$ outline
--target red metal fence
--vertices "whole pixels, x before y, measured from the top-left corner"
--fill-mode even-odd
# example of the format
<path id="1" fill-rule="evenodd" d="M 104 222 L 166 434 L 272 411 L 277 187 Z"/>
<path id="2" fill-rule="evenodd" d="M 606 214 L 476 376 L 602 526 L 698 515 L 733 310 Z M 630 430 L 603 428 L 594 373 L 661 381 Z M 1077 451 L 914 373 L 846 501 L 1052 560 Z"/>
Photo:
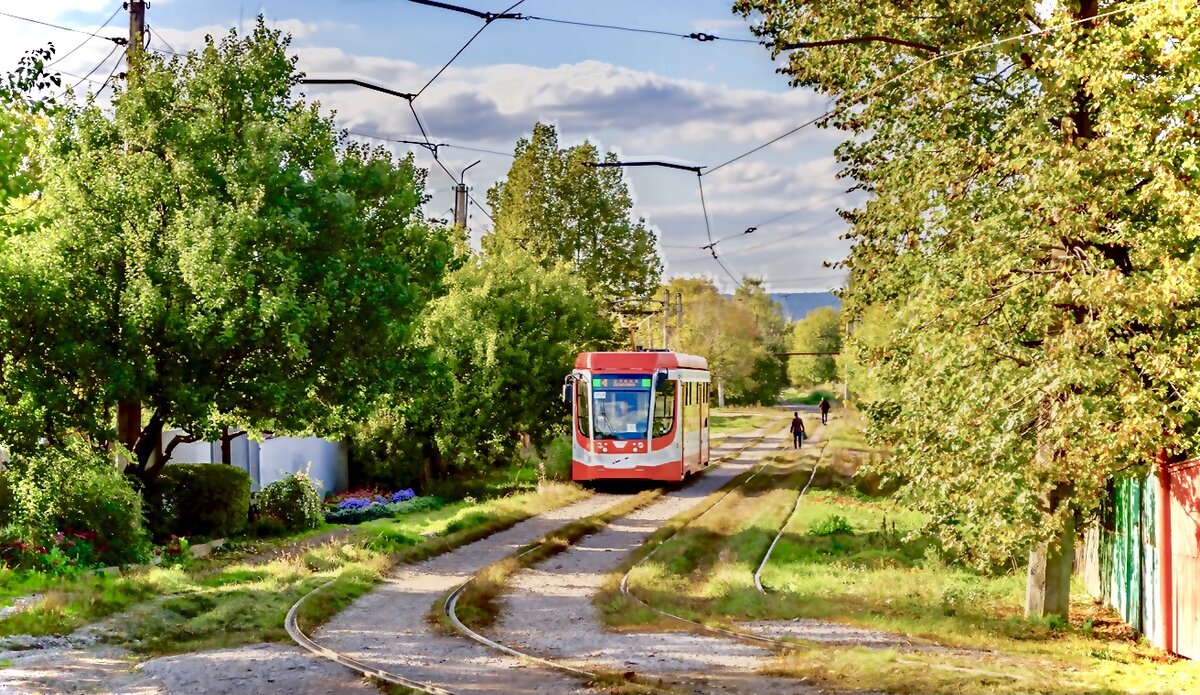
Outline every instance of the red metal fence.
<path id="1" fill-rule="evenodd" d="M 1200 459 L 1178 464 L 1162 465 L 1146 479 L 1122 479 L 1114 482 L 1099 523 L 1087 531 L 1076 565 L 1090 593 L 1116 609 L 1127 623 L 1144 634 L 1154 644 L 1181 656 L 1200 660 Z"/>

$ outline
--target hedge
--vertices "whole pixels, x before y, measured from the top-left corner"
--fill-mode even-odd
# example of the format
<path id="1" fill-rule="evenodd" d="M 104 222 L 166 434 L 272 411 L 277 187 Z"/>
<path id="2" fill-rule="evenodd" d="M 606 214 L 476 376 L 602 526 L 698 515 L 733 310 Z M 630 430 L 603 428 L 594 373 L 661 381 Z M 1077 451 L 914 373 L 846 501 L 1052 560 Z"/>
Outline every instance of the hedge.
<path id="1" fill-rule="evenodd" d="M 250 479 L 246 472 L 234 466 L 219 464 L 173 464 L 165 467 L 159 475 L 145 490 L 147 523 L 155 539 L 164 539 L 172 535 L 190 537 L 226 537 L 240 532 L 247 523 L 250 500 Z"/>

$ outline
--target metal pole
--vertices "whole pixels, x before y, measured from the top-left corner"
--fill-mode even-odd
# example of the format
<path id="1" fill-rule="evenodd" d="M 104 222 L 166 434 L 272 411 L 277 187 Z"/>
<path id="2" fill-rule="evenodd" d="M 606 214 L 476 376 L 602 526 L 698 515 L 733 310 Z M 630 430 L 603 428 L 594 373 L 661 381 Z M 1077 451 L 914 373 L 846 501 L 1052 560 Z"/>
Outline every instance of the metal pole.
<path id="1" fill-rule="evenodd" d="M 676 314 L 677 324 L 676 345 L 678 349 L 682 349 L 683 323 L 683 305 L 681 292 L 676 292 L 677 307 Z"/>
<path id="2" fill-rule="evenodd" d="M 463 183 L 458 183 L 455 187 L 454 220 L 455 225 L 462 228 L 466 228 L 467 224 L 467 186 Z"/>
<path id="3" fill-rule="evenodd" d="M 670 349 L 668 335 L 670 320 L 671 298 L 669 289 L 664 290 L 665 295 L 665 299 L 663 303 L 663 349 Z"/>

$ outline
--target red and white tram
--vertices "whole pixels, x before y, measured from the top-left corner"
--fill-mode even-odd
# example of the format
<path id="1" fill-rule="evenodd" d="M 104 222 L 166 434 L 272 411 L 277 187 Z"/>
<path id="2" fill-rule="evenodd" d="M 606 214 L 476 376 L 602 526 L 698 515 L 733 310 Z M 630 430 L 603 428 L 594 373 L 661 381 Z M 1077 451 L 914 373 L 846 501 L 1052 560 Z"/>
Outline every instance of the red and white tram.
<path id="1" fill-rule="evenodd" d="M 567 378 L 563 396 L 572 402 L 573 444 L 572 479 L 576 481 L 631 479 L 678 481 L 710 465 L 709 426 L 710 374 L 704 357 L 664 351 L 637 352 L 594 352 L 578 354 L 574 371 Z"/>

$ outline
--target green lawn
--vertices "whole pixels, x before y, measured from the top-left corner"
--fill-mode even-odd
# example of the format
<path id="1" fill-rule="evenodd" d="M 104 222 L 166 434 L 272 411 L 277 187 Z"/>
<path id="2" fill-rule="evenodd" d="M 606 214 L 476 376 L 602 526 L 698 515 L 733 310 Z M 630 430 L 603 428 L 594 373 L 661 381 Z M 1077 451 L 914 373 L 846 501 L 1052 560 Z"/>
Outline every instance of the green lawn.
<path id="1" fill-rule="evenodd" d="M 637 595 L 666 610 L 708 624 L 730 626 L 746 620 L 822 619 L 896 634 L 965 651 L 923 653 L 800 644 L 773 664 L 770 672 L 805 679 L 831 689 L 881 689 L 889 692 L 1022 693 L 1200 693 L 1200 664 L 1172 660 L 1138 642 L 1129 631 L 1076 587 L 1070 625 L 1022 617 L 1025 583 L 1023 566 L 1002 574 L 978 573 L 944 556 L 937 541 L 923 531 L 927 519 L 886 497 L 862 495 L 840 470 L 857 460 L 837 443 L 858 447 L 862 439 L 848 417 L 822 453 L 816 485 L 789 523 L 762 577 L 769 594 L 761 595 L 753 585 L 753 573 L 779 527 L 783 524 L 818 455 L 815 449 L 779 454 L 765 472 L 688 526 L 631 574 L 631 586 Z M 608 624 L 619 629 L 679 629 L 610 591 L 597 601 Z"/>
<path id="2" fill-rule="evenodd" d="M 177 567 L 141 568 L 119 576 L 85 576 L 67 580 L 53 580 L 7 571 L 0 573 L 0 594 L 11 597 L 35 590 L 45 592 L 41 602 L 0 621 L 0 635 L 27 634 L 63 634 L 111 615 L 112 640 L 143 654 L 165 654 L 258 642 L 287 640 L 282 619 L 292 604 L 312 589 L 334 578 L 334 583 L 306 605 L 301 618 L 306 626 L 319 624 L 372 587 L 393 563 L 422 559 L 476 540 L 545 510 L 583 498 L 588 493 L 574 485 L 546 483 L 537 490 L 485 500 L 464 499 L 438 509 L 368 522 L 356 527 L 354 537 L 261 562 L 262 545 L 252 544 Z"/>

